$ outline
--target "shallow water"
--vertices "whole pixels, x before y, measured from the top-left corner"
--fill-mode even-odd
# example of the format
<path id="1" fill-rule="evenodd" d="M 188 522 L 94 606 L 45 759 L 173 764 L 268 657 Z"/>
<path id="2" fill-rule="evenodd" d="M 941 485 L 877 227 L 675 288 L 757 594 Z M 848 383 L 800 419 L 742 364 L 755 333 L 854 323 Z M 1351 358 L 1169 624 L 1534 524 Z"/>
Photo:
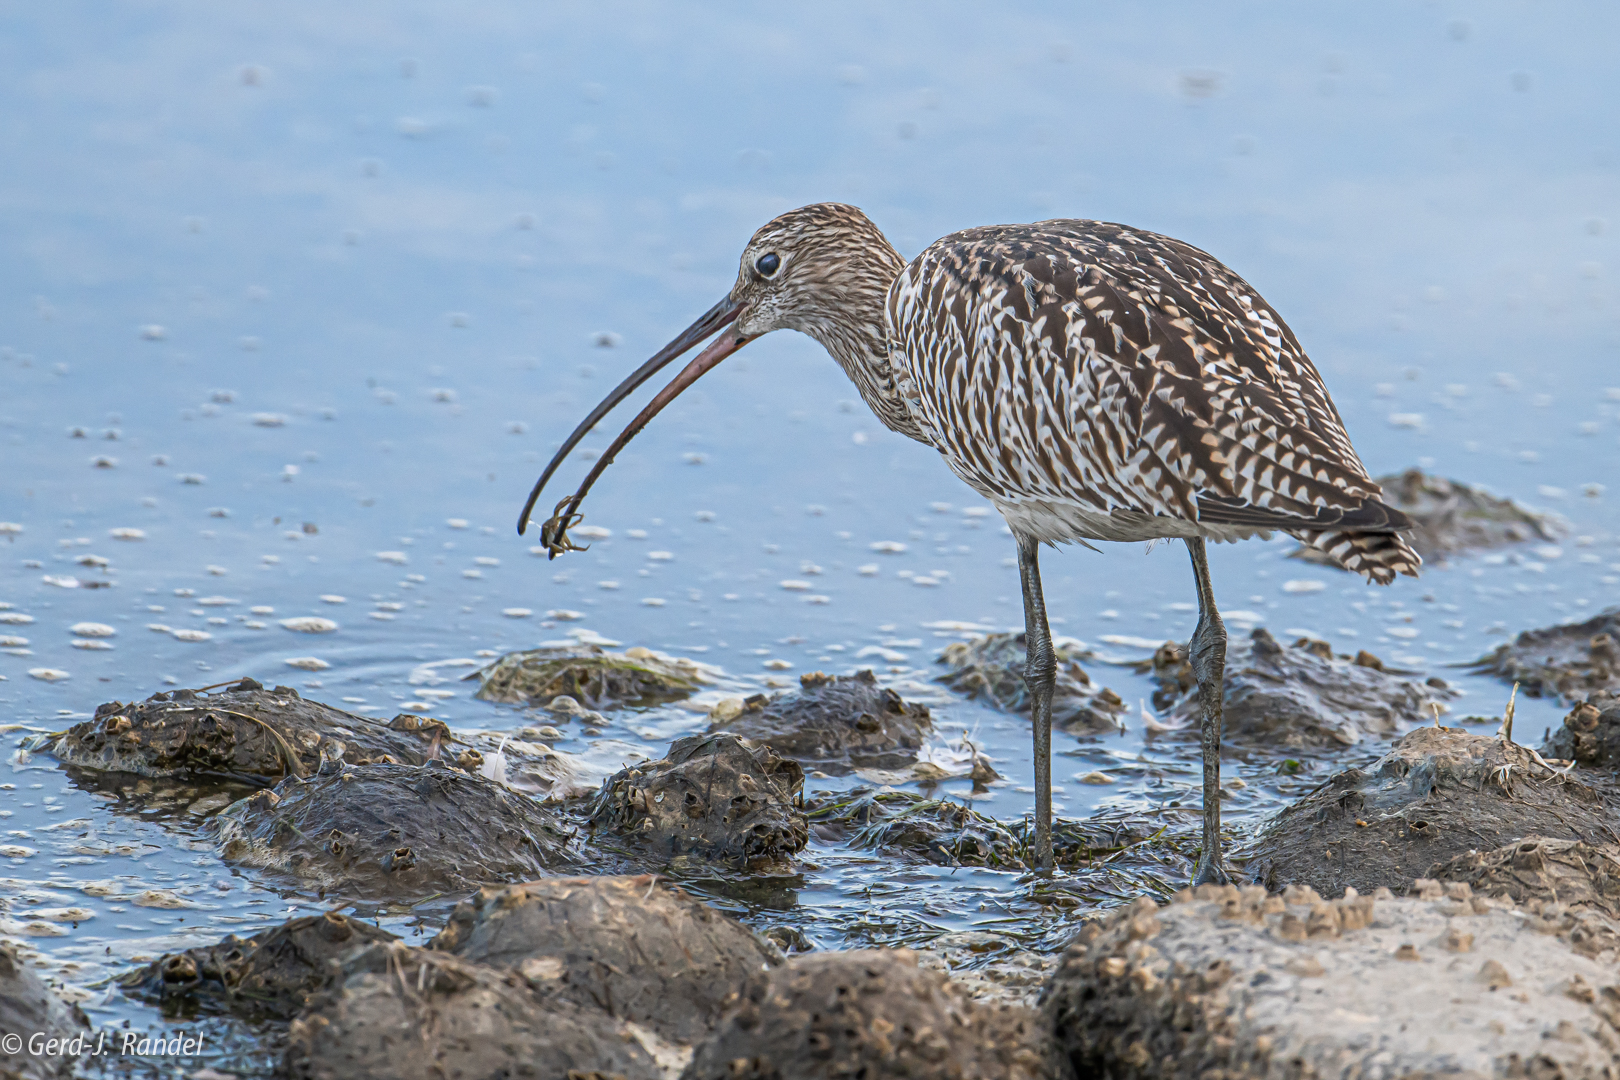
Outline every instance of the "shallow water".
<path id="1" fill-rule="evenodd" d="M 817 345 L 798 335 L 772 334 L 707 377 L 625 451 L 586 504 L 587 523 L 613 531 L 585 552 L 547 563 L 511 527 L 542 461 L 601 394 L 727 290 L 749 233 L 781 209 L 825 198 L 859 203 L 907 255 L 953 228 L 1061 215 L 1129 221 L 1206 247 L 1247 277 L 1283 313 L 1312 354 L 1374 474 L 1417 464 L 1560 513 L 1572 525 L 1567 539 L 1454 562 L 1385 590 L 1290 560 L 1288 540 L 1216 549 L 1211 563 L 1230 629 L 1313 635 L 1461 682 L 1455 715 L 1499 715 L 1507 687 L 1447 670 L 1517 632 L 1620 604 L 1620 297 L 1615 284 L 1620 207 L 1611 8 L 1368 4 L 1284 21 L 1261 7 L 1074 10 L 1060 5 L 781 9 L 596 5 L 588 13 L 495 2 L 471 11 L 375 4 L 102 7 L 66 2 L 15 13 L 4 41 L 0 286 L 0 523 L 2 618 L 0 691 L 7 755 L 27 732 L 63 728 L 104 702 L 250 675 L 373 716 L 427 710 L 461 728 L 516 729 L 519 711 L 473 700 L 457 661 L 585 632 L 721 665 L 733 690 L 867 667 L 934 707 L 942 735 L 972 730 L 1011 782 L 976 805 L 1007 821 L 1029 810 L 1027 724 L 928 688 L 951 622 L 1002 629 L 1022 624 L 1010 537 L 930 451 L 882 429 Z M 87 996 L 97 1024 L 160 1022 L 99 981 L 142 957 L 320 909 L 233 873 L 215 858 L 200 812 L 127 813 L 39 758 L 13 758 L 0 797 L 6 931 Z M 814 843 L 795 889 L 701 886 L 759 926 L 798 925 L 821 946 L 929 940 L 942 930 L 1050 926 L 1074 913 L 1042 904 L 1019 874 L 921 867 Z M 1119 661 L 1191 632 L 1193 589 L 1179 546 L 1050 552 L 1043 562 L 1054 628 Z M 1134 709 L 1121 736 L 1058 745 L 1060 813 L 1197 803 L 1185 744 L 1145 744 Z M 1290 777 L 1265 753 L 1226 764 L 1251 786 L 1234 794 L 1227 819 L 1238 831 L 1333 768 L 1377 752 L 1374 745 L 1315 760 Z M 676 706 L 616 719 L 595 757 L 654 754 L 702 719 Z M 1131 703 L 1150 696 L 1148 680 L 1101 661 L 1088 670 Z M 1518 712 L 1521 734 L 1556 723 L 1561 707 L 1530 700 Z M 124 898 L 150 888 L 178 894 L 185 907 L 152 909 Z M 333 619 L 332 633 L 289 632 L 280 619 Z M 163 1070 L 182 1063 L 123 1059 L 85 1067 Z M 78 920 L 23 918 L 38 909 L 89 909 Z M 557 499 L 585 469 L 583 453 L 556 482 Z M 75 635 L 82 621 L 112 626 L 113 637 Z"/>

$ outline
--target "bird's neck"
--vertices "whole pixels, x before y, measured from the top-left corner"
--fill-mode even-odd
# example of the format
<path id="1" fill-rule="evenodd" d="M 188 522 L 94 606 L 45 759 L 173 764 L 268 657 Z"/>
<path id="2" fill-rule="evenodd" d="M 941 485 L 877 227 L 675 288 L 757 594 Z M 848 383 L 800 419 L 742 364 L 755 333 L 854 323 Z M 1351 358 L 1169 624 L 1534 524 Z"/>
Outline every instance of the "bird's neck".
<path id="1" fill-rule="evenodd" d="M 931 442 L 914 421 L 896 382 L 895 372 L 890 360 L 886 310 L 888 289 L 904 268 L 904 260 L 886 241 L 871 244 L 861 252 L 860 264 L 843 267 L 836 283 L 824 288 L 834 302 L 821 306 L 821 315 L 798 327 L 822 344 L 848 376 L 872 411 L 889 428 L 924 443 Z"/>

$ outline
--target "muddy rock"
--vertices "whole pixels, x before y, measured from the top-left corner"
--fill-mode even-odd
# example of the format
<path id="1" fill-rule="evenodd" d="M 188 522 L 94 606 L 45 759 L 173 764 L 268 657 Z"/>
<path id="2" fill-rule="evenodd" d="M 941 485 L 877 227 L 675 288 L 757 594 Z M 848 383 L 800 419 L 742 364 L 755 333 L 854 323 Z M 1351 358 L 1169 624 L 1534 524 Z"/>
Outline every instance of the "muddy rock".
<path id="1" fill-rule="evenodd" d="M 1519 683 L 1521 692 L 1536 696 L 1561 697 L 1573 701 L 1604 691 L 1620 695 L 1620 608 L 1611 608 L 1584 622 L 1525 631 L 1471 665 L 1479 672 L 1497 675 L 1505 681 Z"/>
<path id="2" fill-rule="evenodd" d="M 937 659 L 950 669 L 936 680 L 971 699 L 982 699 L 1002 711 L 1028 714 L 1031 702 L 1023 675 L 1028 651 L 1024 633 L 995 633 L 971 641 L 950 643 Z M 1078 661 L 1090 657 L 1089 651 L 1060 639 L 1055 643 L 1058 665 L 1052 709 L 1054 728 L 1075 735 L 1095 734 L 1117 730 L 1126 705 L 1114 691 L 1094 685 Z"/>
<path id="3" fill-rule="evenodd" d="M 673 742 L 665 758 L 628 767 L 606 780 L 591 807 L 588 817 L 600 843 L 604 835 L 616 837 L 645 854 L 679 863 L 708 862 L 751 873 L 793 873 L 792 857 L 807 845 L 808 828 L 802 808 L 803 770 L 796 762 L 785 760 L 767 746 L 751 746 L 730 733 L 685 736 Z"/>
<path id="4" fill-rule="evenodd" d="M 550 647 L 509 653 L 465 677 L 481 682 L 475 696 L 482 700 L 516 704 L 547 705 L 560 695 L 596 708 L 623 705 L 649 705 L 686 697 L 712 680 L 700 665 L 688 660 L 663 656 L 644 648 L 632 648 L 623 653 L 608 652 L 597 645 Z"/>
<path id="5" fill-rule="evenodd" d="M 1445 883 L 1465 883 L 1474 895 L 1510 900 L 1521 905 L 1544 902 L 1557 903 L 1570 910 L 1589 910 L 1620 921 L 1620 846 L 1613 843 L 1591 844 L 1578 840 L 1557 840 L 1531 835 L 1496 850 L 1469 851 L 1432 866 L 1425 877 Z"/>
<path id="6" fill-rule="evenodd" d="M 1457 695 L 1441 680 L 1418 681 L 1385 670 L 1381 660 L 1363 651 L 1354 656 L 1335 654 L 1327 642 L 1302 638 L 1285 647 L 1263 628 L 1255 629 L 1246 641 L 1232 641 L 1225 670 L 1223 739 L 1231 742 L 1260 744 L 1280 750 L 1351 746 L 1366 738 L 1388 737 L 1414 725 L 1434 722 L 1432 703 L 1441 703 Z M 1202 714 L 1195 683 L 1182 646 L 1167 644 L 1154 655 L 1154 673 L 1162 686 L 1177 695 L 1168 705 L 1169 725 L 1196 739 Z"/>
<path id="7" fill-rule="evenodd" d="M 932 730 L 929 708 L 904 701 L 894 690 L 880 687 L 872 671 L 866 669 L 853 676 L 828 676 L 819 672 L 801 675 L 799 691 L 767 698 L 764 694 L 722 704 L 713 714 L 710 731 L 727 731 L 830 775 L 844 775 L 858 768 L 897 769 L 912 763 Z"/>
<path id="8" fill-rule="evenodd" d="M 370 945 L 346 955 L 333 972 L 333 982 L 292 1025 L 282 1071 L 295 1080 L 438 1080 L 445 1078 L 531 1077 L 561 1080 L 657 1080 L 661 1074 L 653 1059 L 625 1026 L 598 1008 L 583 1008 L 534 987 L 523 974 L 484 967 L 442 952 L 411 948 L 394 942 Z"/>
<path id="9" fill-rule="evenodd" d="M 482 777 L 433 762 L 426 766 L 378 765 L 330 768 L 307 780 L 292 778 L 231 805 L 216 817 L 221 854 L 226 861 L 297 880 L 307 888 L 366 900 L 401 900 L 473 889 L 483 884 L 526 880 L 579 865 L 569 845 L 571 837 L 549 810 Z"/>
<path id="10" fill-rule="evenodd" d="M 1556 936 L 1537 932 L 1519 912 L 1494 903 L 1353 896 L 1327 902 L 1307 888 L 1268 897 L 1264 889 L 1205 886 L 1165 908 L 1145 899 L 1089 925 L 1066 949 L 1041 1006 L 1054 1037 L 1054 1072 L 1061 1077 L 1171 1078 L 1313 1076 L 1612 1077 L 1619 1016 L 1612 966 L 1578 954 Z"/>
<path id="11" fill-rule="evenodd" d="M 310 998 L 329 983 L 329 961 L 356 947 L 395 940 L 397 935 L 335 911 L 323 915 L 300 917 L 245 939 L 230 934 L 216 945 L 169 954 L 118 980 L 127 993 L 160 1003 L 167 1012 L 232 1011 L 250 1017 L 292 1018 L 306 1006 Z"/>
<path id="12" fill-rule="evenodd" d="M 276 778 L 313 775 L 325 757 L 357 765 L 375 762 L 421 764 L 455 742 L 443 722 L 403 713 L 387 724 L 302 698 L 290 686 L 267 689 L 250 678 L 221 689 L 160 692 L 139 703 L 108 702 L 98 707 L 93 720 L 82 722 L 41 746 L 69 765 L 87 769 L 163 777 L 185 774 L 222 779 Z"/>
<path id="13" fill-rule="evenodd" d="M 428 947 L 491 967 L 516 970 L 552 995 L 652 1029 L 665 1038 L 688 1044 L 709 1034 L 725 1009 L 737 1004 L 744 989 L 779 961 L 779 954 L 736 921 L 651 876 L 559 878 L 483 890 L 455 908 L 445 928 Z"/>
<path id="14" fill-rule="evenodd" d="M 863 950 L 796 957 L 753 988 L 712 1039 L 699 1047 L 681 1080 L 830 1080 L 848 1077 L 903 1077 L 921 1080 L 1031 1080 L 1042 1076 L 1044 1045 L 1033 1011 L 1023 1007 L 978 1005 L 941 973 L 917 967 L 916 957 L 906 950 Z"/>
<path id="15" fill-rule="evenodd" d="M 72 1037 L 88 1029 L 90 1023 L 81 1008 L 61 1000 L 19 956 L 15 946 L 7 942 L 0 942 L 0 1034 L 18 1034 L 25 1040 L 35 1032 L 49 1037 Z M 28 1054 L 25 1046 L 17 1053 L 0 1049 L 0 1080 L 47 1080 L 70 1075 L 79 1055 L 48 1056 Z"/>
<path id="16" fill-rule="evenodd" d="M 941 866 L 978 866 L 1015 870 L 1027 869 L 1033 850 L 1033 823 L 1024 819 L 1004 823 L 954 798 L 931 799 L 910 791 L 861 787 L 842 792 L 821 792 L 806 804 L 806 816 L 817 839 Z M 1145 821 L 1116 814 L 1104 813 L 1082 820 L 1059 818 L 1053 820 L 1054 861 L 1059 867 L 1073 868 L 1110 857 L 1159 831 Z"/>
<path id="17" fill-rule="evenodd" d="M 845 840 L 849 846 L 946 866 L 982 866 L 1003 869 L 1024 869 L 1026 851 L 1021 839 L 1001 823 L 952 798 L 930 799 L 905 791 L 859 788 L 818 800 L 808 808 L 807 817 L 820 840 Z"/>
<path id="18" fill-rule="evenodd" d="M 1575 761 L 1579 766 L 1592 766 L 1612 769 L 1620 765 L 1620 692 L 1600 691 L 1575 706 L 1540 750 L 1544 757 Z"/>
<path id="19" fill-rule="evenodd" d="M 1381 886 L 1395 888 L 1427 873 L 1430 867 L 1473 849 L 1490 851 L 1529 835 L 1603 843 L 1612 837 L 1610 815 L 1592 788 L 1548 766 L 1534 750 L 1493 737 L 1430 726 L 1410 731 L 1368 769 L 1352 768 L 1339 773 L 1277 815 L 1238 858 L 1247 860 L 1247 876 L 1273 890 L 1291 882 L 1308 885 L 1327 895 L 1351 886 L 1366 893 Z"/>
<path id="20" fill-rule="evenodd" d="M 1433 476 L 1415 468 L 1378 478 L 1386 502 L 1409 515 L 1416 527 L 1404 536 L 1426 561 L 1444 563 L 1448 556 L 1497 548 L 1529 540 L 1555 541 L 1569 530 L 1567 524 L 1556 515 L 1537 512 L 1459 481 Z M 1322 565 L 1337 565 L 1316 549 L 1303 546 L 1290 556 Z"/>

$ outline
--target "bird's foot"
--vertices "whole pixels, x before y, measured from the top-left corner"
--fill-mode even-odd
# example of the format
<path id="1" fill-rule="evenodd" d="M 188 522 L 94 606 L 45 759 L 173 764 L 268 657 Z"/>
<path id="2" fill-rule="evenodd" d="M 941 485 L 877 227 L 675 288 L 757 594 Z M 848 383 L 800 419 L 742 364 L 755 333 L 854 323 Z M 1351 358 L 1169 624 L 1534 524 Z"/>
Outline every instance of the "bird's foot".
<path id="1" fill-rule="evenodd" d="M 1191 888 L 1206 884 L 1226 885 L 1233 884 L 1235 876 L 1221 860 L 1218 852 L 1201 854 L 1196 864 L 1190 883 Z"/>

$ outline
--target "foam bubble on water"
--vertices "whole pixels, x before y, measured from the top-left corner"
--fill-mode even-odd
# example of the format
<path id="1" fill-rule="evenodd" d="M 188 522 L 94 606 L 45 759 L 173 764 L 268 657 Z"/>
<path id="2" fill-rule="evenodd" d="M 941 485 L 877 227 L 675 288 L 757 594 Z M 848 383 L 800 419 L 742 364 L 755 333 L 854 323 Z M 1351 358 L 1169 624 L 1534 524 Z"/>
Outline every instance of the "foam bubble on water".
<path id="1" fill-rule="evenodd" d="M 280 620 L 280 625 L 286 630 L 303 633 L 330 633 L 339 629 L 339 624 L 332 620 L 313 616 L 300 616 Z"/>

